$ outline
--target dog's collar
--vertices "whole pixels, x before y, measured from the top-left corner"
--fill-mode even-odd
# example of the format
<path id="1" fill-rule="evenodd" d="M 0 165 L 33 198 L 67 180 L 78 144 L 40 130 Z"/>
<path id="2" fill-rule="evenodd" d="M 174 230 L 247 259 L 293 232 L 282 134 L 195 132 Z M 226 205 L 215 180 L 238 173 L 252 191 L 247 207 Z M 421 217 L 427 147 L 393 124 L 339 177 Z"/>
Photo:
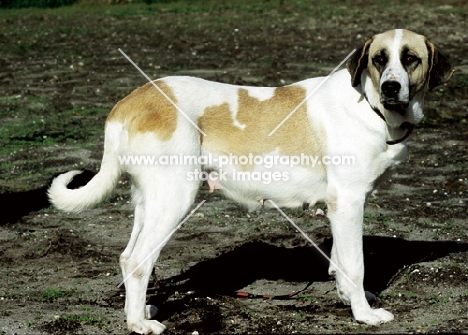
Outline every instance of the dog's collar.
<path id="1" fill-rule="evenodd" d="M 412 132 L 414 128 L 414 124 L 407 122 L 405 122 L 400 125 L 401 130 L 402 129 L 406 129 L 406 132 L 405 134 L 402 138 L 395 140 L 385 142 L 389 145 L 394 145 L 402 142 L 408 138 Z"/>
<path id="2" fill-rule="evenodd" d="M 407 139 L 410 135 L 414 128 L 414 124 L 412 124 L 408 122 L 403 122 L 400 126 L 401 129 L 406 129 L 406 131 L 405 135 L 401 138 L 396 140 L 386 141 L 387 145 L 394 145 L 402 142 Z M 364 94 L 364 96 L 366 100 L 369 104 L 374 112 L 386 123 L 387 123 L 386 119 L 379 109 L 376 107 L 374 107 L 370 104 L 366 94 Z"/>
<path id="3" fill-rule="evenodd" d="M 396 140 L 387 141 L 385 142 L 389 145 L 394 145 L 402 142 L 407 139 L 413 130 L 414 128 L 414 124 L 407 122 L 403 122 L 400 126 L 401 129 L 406 129 L 406 131 L 405 135 L 401 138 Z M 377 107 L 372 107 L 373 111 L 386 123 L 386 120 L 384 116 Z"/>

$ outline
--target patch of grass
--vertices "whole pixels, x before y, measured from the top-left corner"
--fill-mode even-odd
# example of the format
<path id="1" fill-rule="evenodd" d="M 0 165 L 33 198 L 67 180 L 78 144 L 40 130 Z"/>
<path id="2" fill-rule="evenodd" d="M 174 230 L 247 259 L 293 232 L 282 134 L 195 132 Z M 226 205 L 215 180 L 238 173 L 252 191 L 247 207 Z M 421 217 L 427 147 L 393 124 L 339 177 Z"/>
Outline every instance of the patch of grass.
<path id="1" fill-rule="evenodd" d="M 387 226 L 388 226 L 390 219 L 382 213 L 366 212 L 364 214 L 364 221 L 367 222 L 375 224 L 380 224 L 386 227 Z"/>
<path id="2" fill-rule="evenodd" d="M 62 112 L 58 114 L 39 116 L 32 116 L 25 112 L 19 113 L 19 117 L 4 125 L 0 129 L 0 153 L 10 154 L 17 151 L 22 148 L 36 146 L 48 146 L 63 143 L 78 141 L 94 141 L 97 137 L 102 136 L 105 116 L 107 115 L 108 110 L 93 108 L 82 110 L 73 110 Z"/>
<path id="3" fill-rule="evenodd" d="M 409 292 L 408 294 L 408 298 L 416 298 L 417 297 L 416 293 L 412 292 Z"/>
<path id="4" fill-rule="evenodd" d="M 94 309 L 88 305 L 82 305 L 81 304 L 80 309 L 83 311 L 87 313 L 94 313 Z"/>
<path id="5" fill-rule="evenodd" d="M 312 7 L 308 1 L 294 0 L 287 1 L 273 0 L 268 1 L 262 0 L 242 0 L 230 1 L 208 0 L 141 0 L 130 3 L 121 3 L 117 5 L 108 5 L 104 1 L 86 0 L 81 0 L 70 6 L 64 6 L 57 8 L 25 8 L 13 9 L 0 13 L 0 17 L 5 15 L 23 17 L 27 15 L 36 15 L 53 14 L 61 16 L 65 19 L 77 15 L 93 16 L 102 14 L 119 18 L 123 18 L 154 13 L 166 13 L 185 14 L 230 11 L 241 13 L 245 19 L 245 15 L 252 15 L 252 18 L 258 18 L 259 14 L 289 15 L 291 11 L 300 12 L 312 17 L 323 19 L 341 16 L 346 17 L 360 10 L 354 3 L 335 0 L 321 0 L 315 1 Z M 385 0 L 374 1 L 370 6 L 391 9 L 395 6 L 395 1 Z M 75 0 L 35 0 L 31 2 L 71 3 Z M 437 0 L 425 0 L 422 4 L 427 5 L 437 4 Z M 457 5 L 457 12 L 466 13 L 464 9 Z M 219 20 L 219 16 L 213 15 L 209 20 Z M 448 8 L 440 11 L 450 11 Z M 12 2 L 12 0 L 0 0 Z M 42 7 L 53 7 L 51 6 L 38 6 Z"/>
<path id="6" fill-rule="evenodd" d="M 71 296 L 74 291 L 73 289 L 71 290 L 65 291 L 61 289 L 57 288 L 49 287 L 51 288 L 47 288 L 42 292 L 41 296 L 43 300 L 54 300 L 59 298 Z"/>
<path id="7" fill-rule="evenodd" d="M 247 0 L 228 1 L 208 0 L 185 0 L 175 1 L 147 0 L 136 1 L 132 3 L 113 5 L 108 5 L 103 2 L 89 1 L 84 0 L 76 3 L 71 6 L 65 6 L 58 8 L 29 8 L 20 8 L 20 6 L 15 6 L 4 14 L 0 13 L 0 17 L 4 15 L 15 16 L 53 14 L 61 16 L 65 18 L 77 15 L 81 15 L 92 16 L 98 14 L 102 14 L 112 16 L 116 18 L 125 18 L 134 16 L 160 12 L 167 13 L 186 14 L 228 10 L 235 11 L 239 11 L 252 14 L 279 8 L 279 1 L 267 1 L 259 0 L 255 1 Z M 304 6 L 301 1 L 294 1 L 296 5 L 300 5 Z M 313 8 L 316 6 L 309 6 L 308 7 Z M 4 2 L 9 0 L 0 0 Z"/>
<path id="8" fill-rule="evenodd" d="M 432 304 L 436 304 L 440 302 L 440 299 L 439 295 L 435 294 L 433 294 L 430 299 L 430 303 Z"/>
<path id="9" fill-rule="evenodd" d="M 308 294 L 304 292 L 296 295 L 295 298 L 296 299 L 302 302 L 306 303 L 311 304 L 317 301 L 317 298 Z"/>
<path id="10" fill-rule="evenodd" d="M 73 4 L 77 0 L 0 0 L 0 7 L 5 8 L 23 8 L 30 7 L 47 8 L 51 8 L 69 5 Z"/>
<path id="11" fill-rule="evenodd" d="M 443 224 L 443 226 L 439 229 L 443 232 L 449 232 L 454 230 L 457 226 L 451 222 L 449 221 L 448 221 Z"/>

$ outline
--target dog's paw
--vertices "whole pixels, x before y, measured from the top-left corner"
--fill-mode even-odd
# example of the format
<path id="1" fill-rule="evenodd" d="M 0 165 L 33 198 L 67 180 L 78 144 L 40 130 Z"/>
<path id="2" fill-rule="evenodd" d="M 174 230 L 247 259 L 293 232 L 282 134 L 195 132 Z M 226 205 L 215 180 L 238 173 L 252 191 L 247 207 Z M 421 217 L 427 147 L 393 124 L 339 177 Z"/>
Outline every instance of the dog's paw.
<path id="1" fill-rule="evenodd" d="M 155 320 L 142 320 L 142 321 L 131 323 L 129 323 L 129 330 L 140 334 L 161 334 L 166 328 L 163 324 Z"/>
<path id="2" fill-rule="evenodd" d="M 156 316 L 158 312 L 158 308 L 156 306 L 152 305 L 146 305 L 145 314 L 145 318 L 149 320 Z"/>
<path id="3" fill-rule="evenodd" d="M 380 308 L 381 309 L 369 309 L 364 313 L 354 313 L 357 315 L 354 315 L 355 319 L 359 322 L 365 323 L 369 325 L 378 325 L 393 320 L 394 318 L 393 314 L 389 312 L 384 309 Z"/>

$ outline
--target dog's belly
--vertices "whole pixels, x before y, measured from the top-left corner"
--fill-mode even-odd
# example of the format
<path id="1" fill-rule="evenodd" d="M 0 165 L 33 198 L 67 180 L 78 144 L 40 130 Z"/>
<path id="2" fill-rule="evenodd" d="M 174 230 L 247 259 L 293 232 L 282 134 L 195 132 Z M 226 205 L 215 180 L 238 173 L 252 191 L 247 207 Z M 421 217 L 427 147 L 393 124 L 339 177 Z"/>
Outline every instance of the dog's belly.
<path id="1" fill-rule="evenodd" d="M 244 166 L 234 165 L 227 165 L 220 168 L 206 167 L 205 179 L 210 178 L 207 180 L 211 191 L 218 189 L 229 198 L 248 207 L 249 210 L 254 210 L 263 205 L 272 207 L 272 203 L 266 200 L 272 200 L 277 206 L 284 207 L 297 207 L 301 206 L 305 203 L 314 204 L 321 201 L 325 201 L 327 184 L 325 173 L 316 169 L 312 169 L 300 166 L 276 166 L 269 168 L 262 166 L 256 166 L 248 168 Z"/>

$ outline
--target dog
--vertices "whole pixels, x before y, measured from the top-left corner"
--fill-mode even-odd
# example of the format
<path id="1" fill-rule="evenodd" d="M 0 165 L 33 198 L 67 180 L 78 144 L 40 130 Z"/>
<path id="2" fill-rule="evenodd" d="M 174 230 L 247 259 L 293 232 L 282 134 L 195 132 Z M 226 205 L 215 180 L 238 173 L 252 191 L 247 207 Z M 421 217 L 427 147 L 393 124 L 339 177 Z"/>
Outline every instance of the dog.
<path id="1" fill-rule="evenodd" d="M 327 77 L 309 79 L 283 87 L 248 87 L 223 84 L 185 76 L 166 77 L 147 84 L 135 90 L 115 105 L 106 119 L 103 160 L 99 173 L 80 189 L 68 189 L 67 184 L 81 171 L 71 171 L 56 177 L 48 192 L 51 203 L 62 211 L 79 212 L 101 201 L 112 192 L 121 174 L 126 171 L 131 177 L 135 219 L 129 243 L 121 255 L 120 262 L 126 289 L 125 307 L 128 329 L 140 333 L 161 333 L 166 326 L 151 318 L 154 307 L 145 305 L 147 284 L 161 247 L 192 205 L 201 181 L 197 176 L 205 172 L 220 178 L 208 178 L 209 190 L 219 189 L 232 199 L 252 209 L 262 206 L 296 207 L 305 204 L 326 203 L 333 237 L 329 274 L 335 276 L 338 295 L 344 303 L 349 304 L 355 320 L 374 326 L 392 320 L 394 315 L 383 309 L 372 309 L 367 301 L 363 285 L 364 271 L 362 236 L 364 206 L 369 195 L 383 181 L 387 179 L 407 156 L 407 139 L 413 129 L 423 118 L 424 93 L 449 80 L 454 70 L 449 62 L 427 38 L 408 30 L 396 29 L 373 36 L 348 59 L 346 68 Z M 248 162 L 244 164 L 233 159 L 223 161 L 223 172 L 218 164 L 222 158 L 257 157 L 263 158 L 304 157 L 340 157 L 344 155 L 354 157 L 354 164 L 279 164 L 269 166 Z M 184 164 L 123 164 L 119 158 L 128 155 L 162 157 L 177 155 L 187 157 L 208 157 L 212 160 L 192 160 Z M 258 174 L 272 172 L 272 180 L 266 182 L 260 178 L 236 179 L 235 172 Z"/>

